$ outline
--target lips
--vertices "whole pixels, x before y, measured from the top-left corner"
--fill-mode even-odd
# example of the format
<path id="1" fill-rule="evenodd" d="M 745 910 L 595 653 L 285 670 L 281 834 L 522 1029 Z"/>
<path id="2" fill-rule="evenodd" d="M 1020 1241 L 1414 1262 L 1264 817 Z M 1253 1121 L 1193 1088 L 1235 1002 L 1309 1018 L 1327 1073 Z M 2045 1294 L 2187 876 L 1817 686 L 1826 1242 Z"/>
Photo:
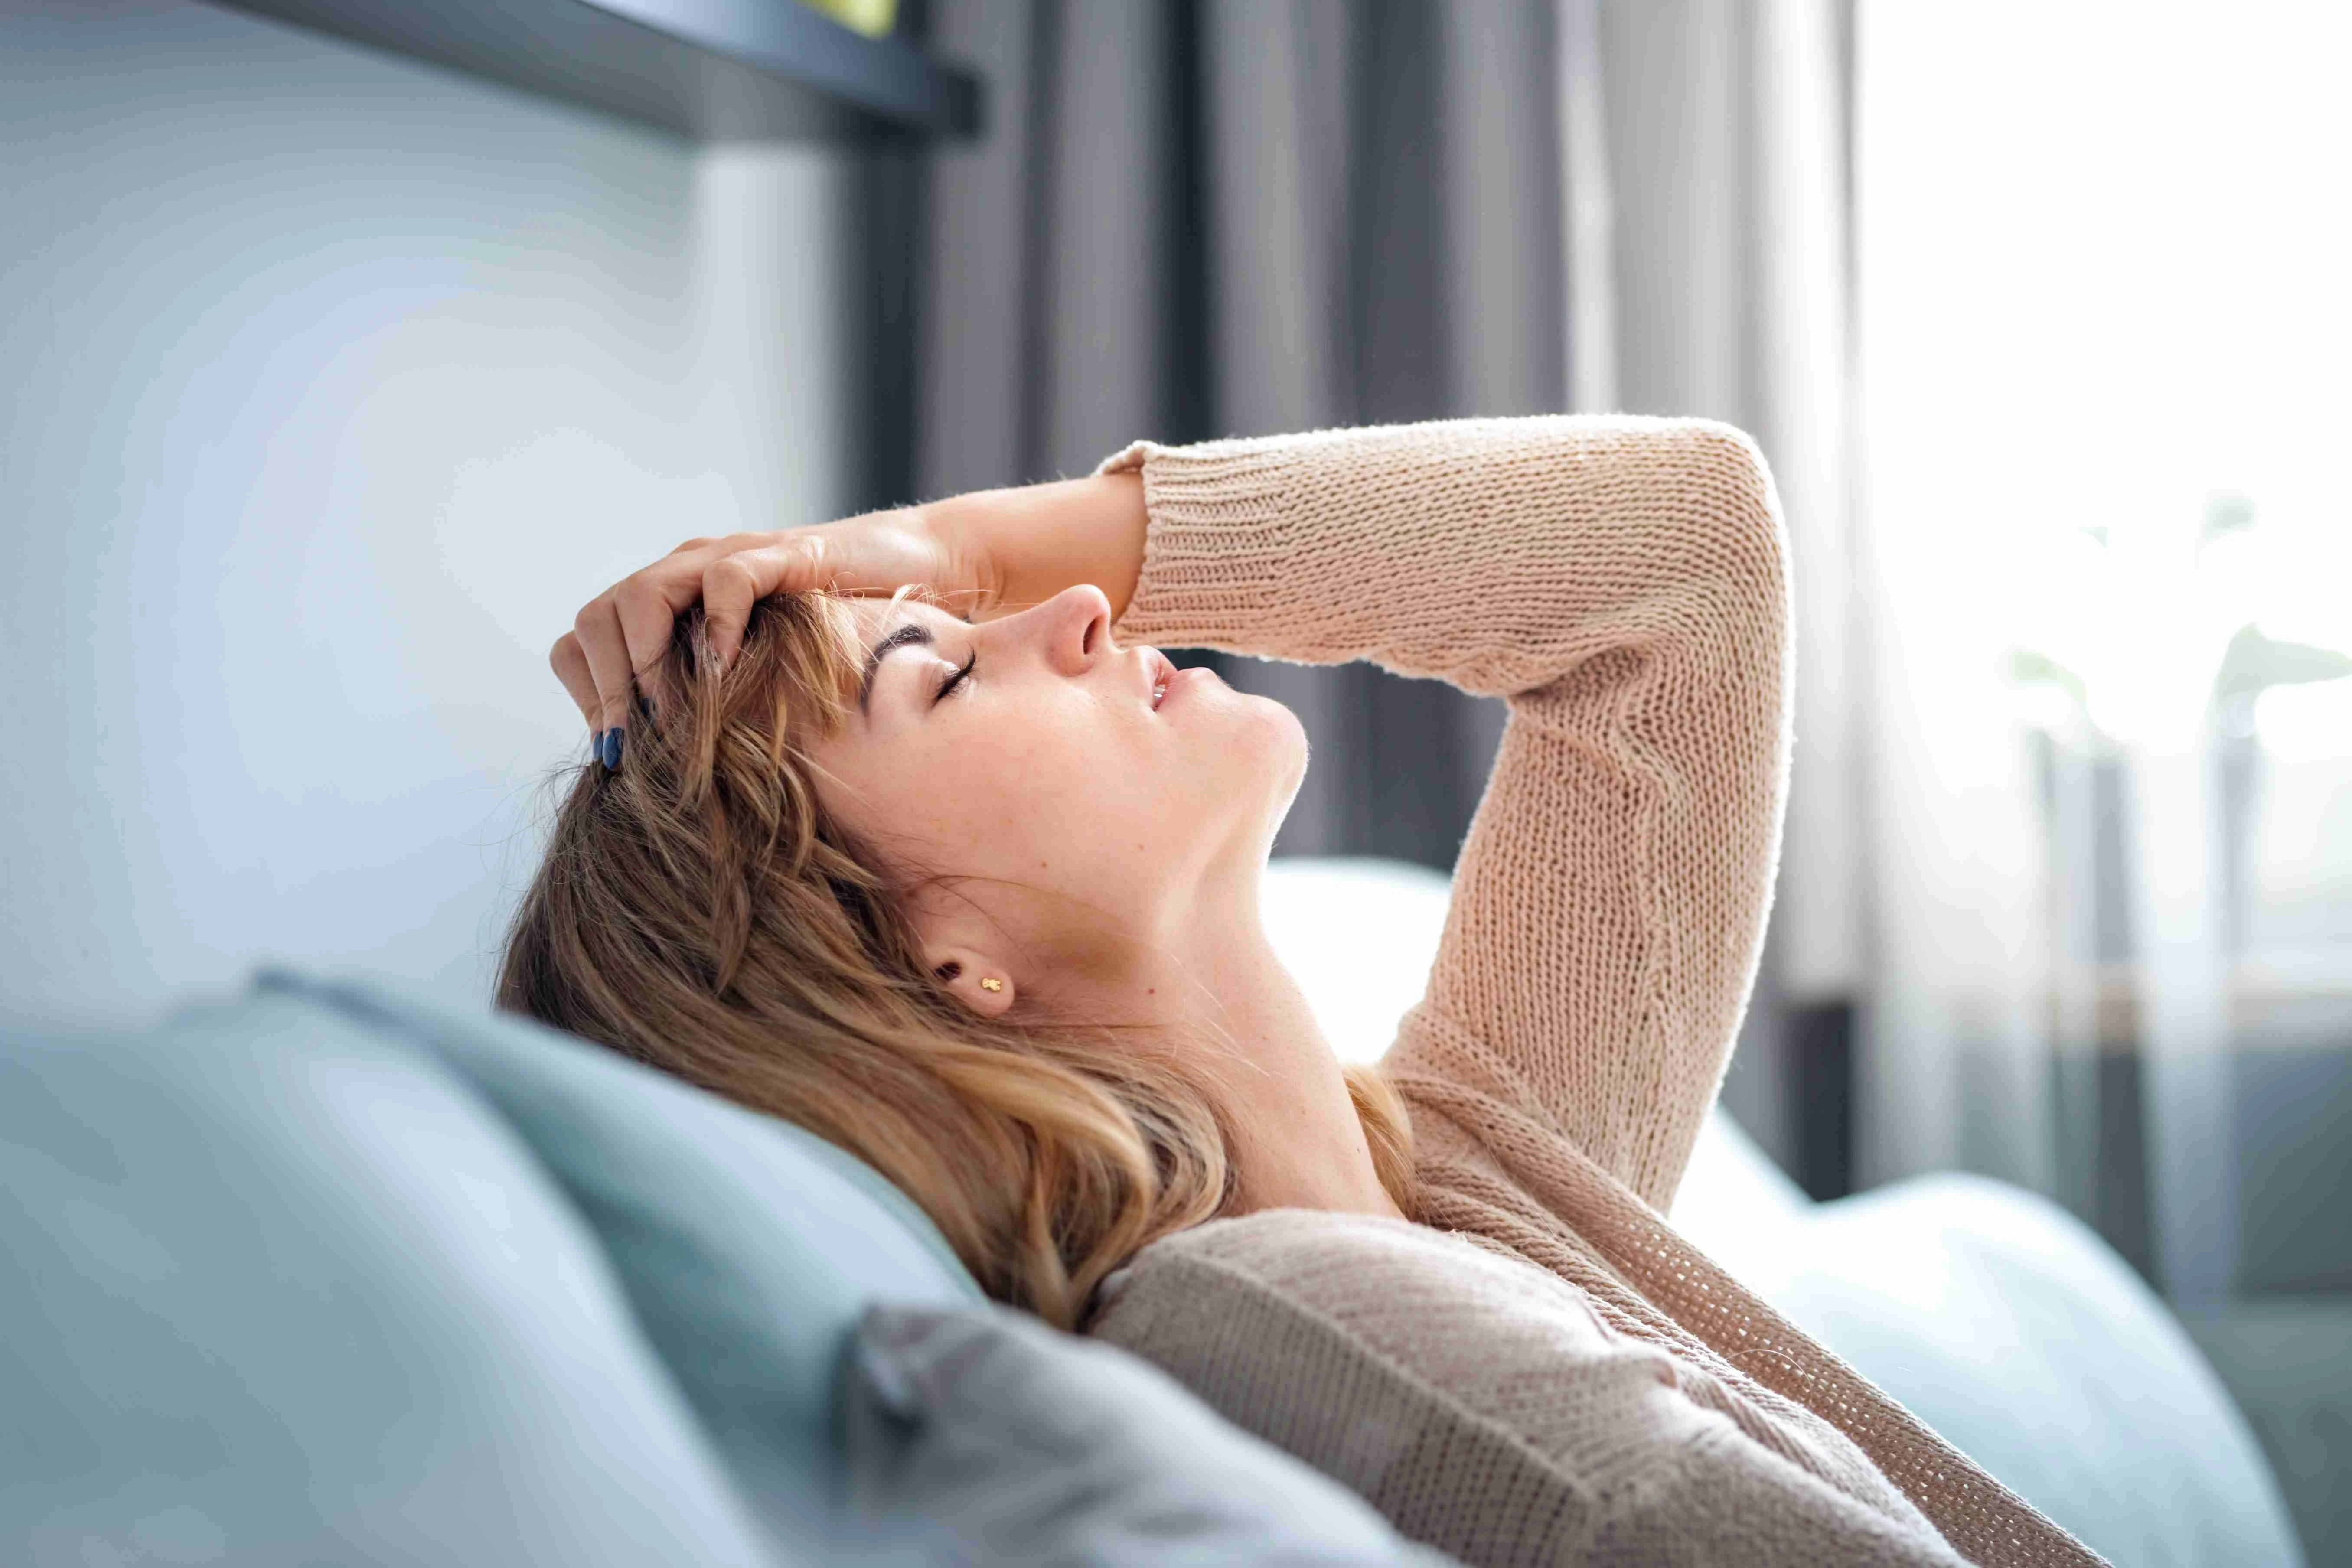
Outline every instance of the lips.
<path id="1" fill-rule="evenodd" d="M 1156 712 L 1165 698 L 1170 683 L 1179 672 L 1173 663 L 1156 649 L 1145 649 L 1144 668 L 1149 681 L 1148 704 Z"/>

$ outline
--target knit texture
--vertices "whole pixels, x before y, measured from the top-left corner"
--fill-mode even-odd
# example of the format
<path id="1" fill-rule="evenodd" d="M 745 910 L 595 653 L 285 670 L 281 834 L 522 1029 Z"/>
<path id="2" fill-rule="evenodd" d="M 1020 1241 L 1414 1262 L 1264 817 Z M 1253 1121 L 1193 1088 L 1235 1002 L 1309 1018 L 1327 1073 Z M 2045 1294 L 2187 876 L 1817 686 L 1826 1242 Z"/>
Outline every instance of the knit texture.
<path id="1" fill-rule="evenodd" d="M 1393 1363 L 1445 1390 L 1521 1377 L 1553 1389 L 1535 1408 L 1501 1402 L 1482 1415 L 1551 1461 L 1688 1447 L 1655 1401 L 1612 1399 L 1620 1342 L 1664 1358 L 1663 1382 L 1738 1435 L 1708 1461 L 1740 1470 L 1690 1495 L 1822 1497 L 1849 1500 L 1935 1562 L 1943 1541 L 1978 1564 L 2095 1563 L 2095 1556 L 1704 1258 L 1664 1217 L 1719 1083 L 1754 977 L 1776 869 L 1790 755 L 1790 623 L 1785 527 L 1768 467 L 1749 437 L 1715 421 L 1610 416 L 1456 421 L 1169 447 L 1139 441 L 1098 471 L 1141 470 L 1150 518 L 1143 571 L 1119 637 L 1322 664 L 1360 659 L 1508 700 L 1509 716 L 1495 768 L 1456 866 L 1453 901 L 1424 1000 L 1408 1015 L 1384 1064 L 1412 1110 L 1426 1228 L 1475 1237 L 1503 1261 L 1543 1268 L 1568 1291 L 1512 1294 L 1490 1269 L 1449 1270 L 1339 1215 L 1287 1213 L 1209 1226 L 1146 1249 L 1136 1275 L 1216 1265 L 1356 1333 L 1378 1318 Z M 1868 1543 L 1832 1545 L 1819 1509 L 1748 1510 L 1730 1556 L 1759 1564 L 1842 1562 Z M 1198 1384 L 1202 1326 L 1129 1300 L 1097 1327 Z M 1456 1335 L 1444 1314 L 1454 1300 L 1558 1319 L 1556 1334 Z M 1590 1429 L 1560 1426 L 1555 1360 L 1591 1370 Z M 1685 1508 L 1624 1517 L 1626 1529 L 1711 1533 L 1722 1521 Z M 1227 1387 L 1225 1413 L 1281 1442 L 1270 1386 L 1243 1398 Z M 1382 1300 L 1408 1273 L 1427 1299 L 1417 1338 Z M 1248 1226 L 1276 1229 L 1296 1263 L 1270 1272 Z M 1621 1541 L 1601 1556 L 1699 1561 Z M 1423 1540 L 1478 1540 L 1473 1519 Z M 1559 1326 L 1580 1313 L 1603 1339 Z M 1496 1506 L 1468 1487 L 1461 1510 Z M 1496 1344 L 1523 1362 L 1496 1373 Z M 1559 1562 L 1539 1552 L 1473 1561 Z"/>
<path id="2" fill-rule="evenodd" d="M 1819 1419 L 1777 1419 L 1664 1345 L 1613 1328 L 1579 1288 L 1492 1242 L 1376 1216 L 1281 1209 L 1213 1222 L 1157 1243 L 1108 1284 L 1095 1333 L 1150 1358 L 1231 1419 L 1353 1487 L 1405 1533 L 1475 1567 L 1603 1563 L 1696 1568 L 1723 1563 L 1899 1564 L 1910 1568 L 1958 1568 L 1962 1561 L 1902 1492 Z"/>

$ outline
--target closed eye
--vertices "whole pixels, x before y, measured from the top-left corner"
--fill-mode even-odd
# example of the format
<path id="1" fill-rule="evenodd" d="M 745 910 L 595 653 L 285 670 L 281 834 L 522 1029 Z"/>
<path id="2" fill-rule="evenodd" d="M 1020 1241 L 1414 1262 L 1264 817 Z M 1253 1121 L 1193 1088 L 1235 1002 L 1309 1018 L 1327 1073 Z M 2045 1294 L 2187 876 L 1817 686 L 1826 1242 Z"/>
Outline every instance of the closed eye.
<path id="1" fill-rule="evenodd" d="M 969 657 L 963 666 L 954 671 L 940 687 L 934 697 L 933 707 L 945 699 L 972 673 L 977 662 L 977 652 L 976 647 Z"/>

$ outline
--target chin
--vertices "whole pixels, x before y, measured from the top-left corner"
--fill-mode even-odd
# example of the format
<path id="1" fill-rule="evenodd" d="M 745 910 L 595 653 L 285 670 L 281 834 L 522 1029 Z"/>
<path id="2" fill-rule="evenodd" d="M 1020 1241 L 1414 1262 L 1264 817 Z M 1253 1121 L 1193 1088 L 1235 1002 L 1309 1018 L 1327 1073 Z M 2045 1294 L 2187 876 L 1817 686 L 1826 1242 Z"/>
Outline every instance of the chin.
<path id="1" fill-rule="evenodd" d="M 1218 705 L 1215 724 L 1193 731 L 1208 768 L 1193 779 L 1194 800 L 1216 802 L 1223 808 L 1213 811 L 1215 838 L 1229 847 L 1248 843 L 1268 845 L 1304 781 L 1309 745 L 1303 724 L 1291 710 L 1275 700 L 1226 688 L 1214 693 Z"/>
<path id="2" fill-rule="evenodd" d="M 1302 784 L 1308 763 L 1309 743 L 1303 723 L 1292 710 L 1274 699 L 1253 695 L 1245 699 L 1254 721 L 1249 744 L 1234 748 L 1238 754 L 1246 757 L 1252 781 L 1270 787 L 1267 793 L 1268 838 L 1286 815 Z"/>
<path id="3" fill-rule="evenodd" d="M 1288 709 L 1269 700 L 1252 698 L 1265 708 L 1221 753 L 1218 775 L 1209 794 L 1223 806 L 1202 823 L 1211 876 L 1228 874 L 1244 877 L 1253 888 L 1305 779 L 1309 747 L 1303 725 Z"/>

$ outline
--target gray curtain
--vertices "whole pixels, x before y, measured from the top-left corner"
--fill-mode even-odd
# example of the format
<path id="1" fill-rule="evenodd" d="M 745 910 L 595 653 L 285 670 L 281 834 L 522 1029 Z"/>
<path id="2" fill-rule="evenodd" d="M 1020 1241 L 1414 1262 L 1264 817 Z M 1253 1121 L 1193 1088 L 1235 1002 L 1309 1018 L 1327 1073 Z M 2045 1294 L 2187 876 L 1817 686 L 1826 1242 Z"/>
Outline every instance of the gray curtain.
<path id="1" fill-rule="evenodd" d="M 1555 5 L 1549 0 L 1456 6 L 1318 0 L 1137 4 L 1130 0 L 949 0 L 932 9 L 933 44 L 987 73 L 992 106 L 986 138 L 934 163 L 917 440 L 919 488 L 926 494 L 1077 473 L 1138 435 L 1172 440 L 1465 415 L 1510 415 L 1567 408 L 1568 331 Z M 1383 854 L 1450 868 L 1500 735 L 1500 706 L 1364 668 L 1322 670 L 1228 658 L 1222 669 L 1237 685 L 1280 698 L 1302 715 L 1315 759 L 1277 852 Z"/>

